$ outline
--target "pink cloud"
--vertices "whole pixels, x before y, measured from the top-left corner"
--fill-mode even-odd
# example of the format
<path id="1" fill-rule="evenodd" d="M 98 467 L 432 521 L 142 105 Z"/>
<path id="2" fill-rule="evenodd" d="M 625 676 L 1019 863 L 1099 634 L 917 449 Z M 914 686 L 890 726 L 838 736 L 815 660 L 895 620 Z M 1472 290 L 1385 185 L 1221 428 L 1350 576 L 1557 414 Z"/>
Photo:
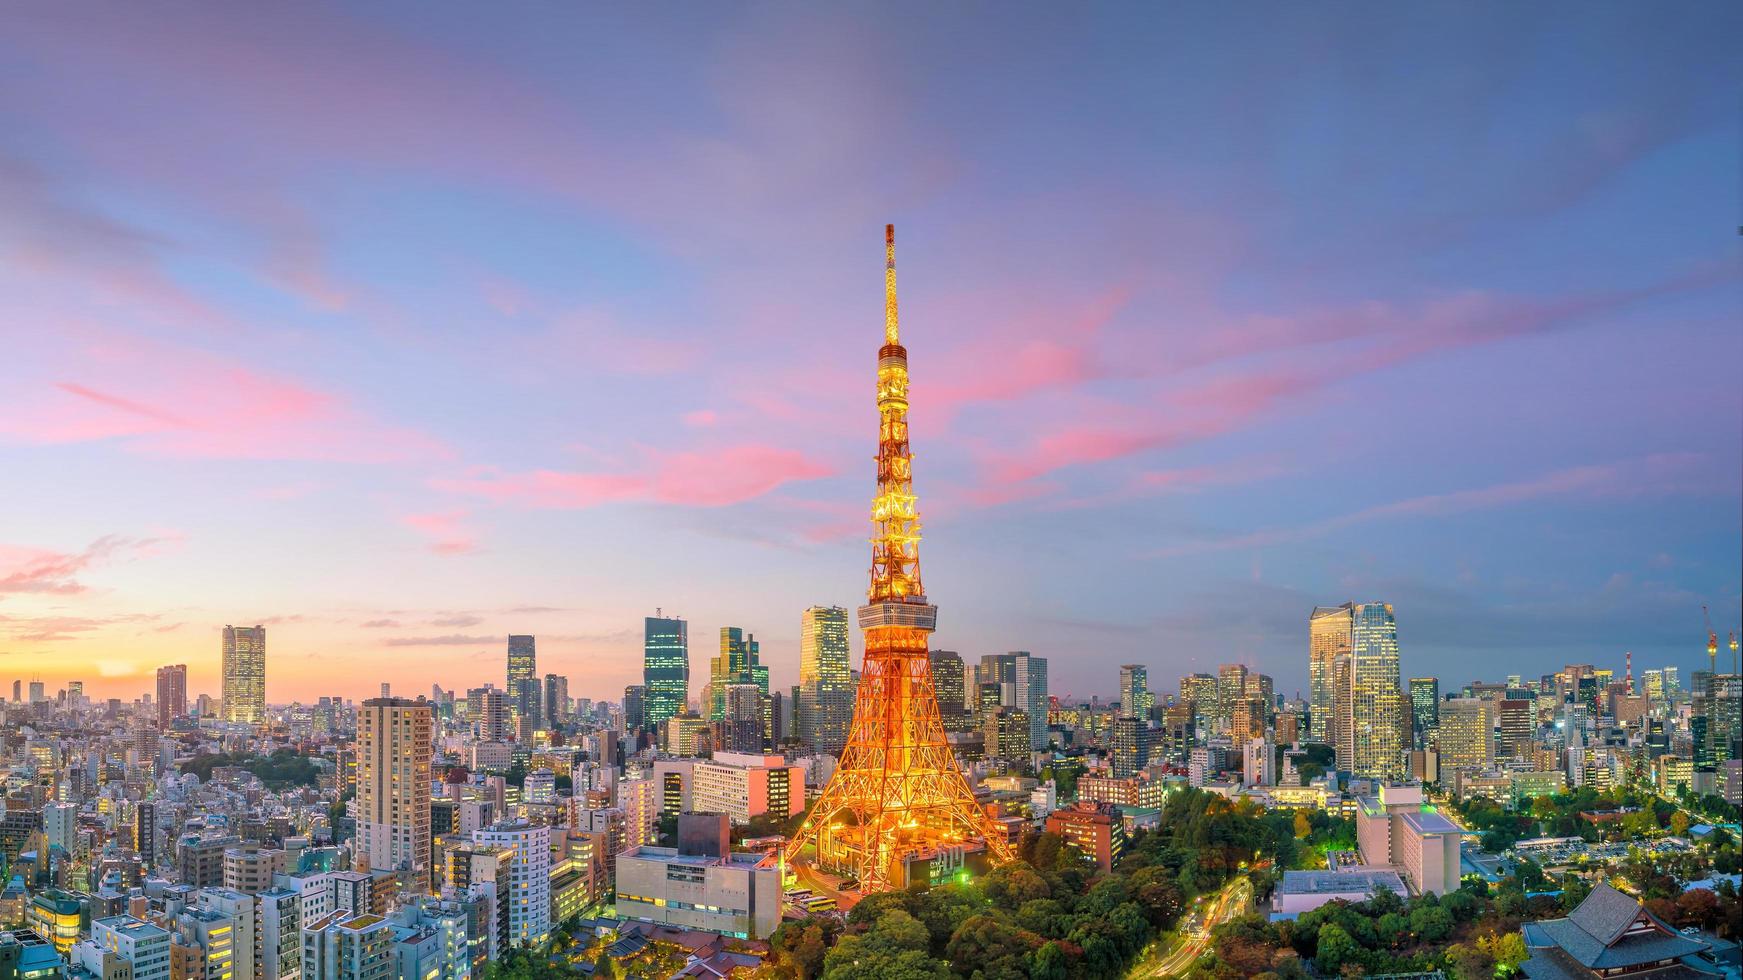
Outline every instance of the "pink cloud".
<path id="1" fill-rule="evenodd" d="M 84 592 L 88 589 L 77 576 L 111 560 L 155 554 L 163 546 L 179 540 L 175 535 L 141 539 L 108 534 L 80 551 L 73 553 L 0 545 L 0 593 L 29 593 L 70 595 Z"/>
<path id="2" fill-rule="evenodd" d="M 616 502 L 647 502 L 697 507 L 727 506 L 759 497 L 787 483 L 831 476 L 832 468 L 795 450 L 748 443 L 711 450 L 671 453 L 644 449 L 641 465 L 631 470 L 607 473 L 589 473 L 542 470 L 509 474 L 489 468 L 478 469 L 461 478 L 432 480 L 430 485 L 439 490 L 525 506 L 558 509 L 583 508 Z"/>
<path id="3" fill-rule="evenodd" d="M 469 515 L 465 509 L 442 512 L 403 515 L 400 519 L 401 523 L 421 532 L 429 538 L 431 550 L 438 554 L 449 555 L 466 554 L 477 550 L 478 544 L 475 536 L 464 527 L 463 522 Z M 438 621 L 437 625 L 457 625 Z"/>
<path id="4" fill-rule="evenodd" d="M 717 424 L 718 416 L 716 412 L 710 409 L 701 409 L 684 413 L 681 418 L 685 425 L 693 427 L 711 427 Z"/>
<path id="5" fill-rule="evenodd" d="M 207 352 L 97 336 L 65 350 L 58 360 L 88 374 L 86 378 L 26 385 L 17 392 L 17 408 L 0 419 L 0 437 L 35 444 L 58 444 L 113 440 L 132 453 L 169 458 L 274 459 L 386 463 L 447 457 L 448 450 L 429 435 L 374 420 L 343 397 L 290 378 L 260 372 Z"/>

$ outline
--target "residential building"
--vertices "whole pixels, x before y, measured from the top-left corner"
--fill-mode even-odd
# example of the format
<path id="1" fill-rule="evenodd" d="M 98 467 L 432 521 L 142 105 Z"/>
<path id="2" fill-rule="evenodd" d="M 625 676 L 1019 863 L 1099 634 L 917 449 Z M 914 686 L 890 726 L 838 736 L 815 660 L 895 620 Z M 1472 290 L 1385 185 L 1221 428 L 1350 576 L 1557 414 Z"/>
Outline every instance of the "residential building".
<path id="1" fill-rule="evenodd" d="M 188 712 L 187 687 L 187 666 L 183 664 L 158 667 L 156 674 L 156 699 L 159 729 L 168 730 L 174 721 L 185 717 Z"/>
<path id="2" fill-rule="evenodd" d="M 171 936 L 167 930 L 129 915 L 120 915 L 94 920 L 91 926 L 91 940 L 103 950 L 114 954 L 129 964 L 132 980 L 169 980 L 171 973 Z"/>
<path id="3" fill-rule="evenodd" d="M 299 980 L 302 974 L 301 958 L 302 950 L 302 897 L 299 892 L 283 886 L 273 886 L 256 894 L 256 977 L 260 980 Z"/>
<path id="4" fill-rule="evenodd" d="M 550 853 L 550 827 L 531 825 L 525 820 L 498 823 L 475 833 L 475 843 L 513 849 L 510 865 L 508 934 L 512 944 L 538 946 L 548 938 L 551 926 L 549 885 Z"/>
<path id="5" fill-rule="evenodd" d="M 390 696 L 365 700 L 357 715 L 358 780 L 354 811 L 357 817 L 358 850 L 367 856 L 371 869 L 393 869 L 410 889 L 428 892 L 429 881 L 431 773 L 433 718 L 431 706 L 422 696 L 414 700 Z"/>
<path id="6" fill-rule="evenodd" d="M 389 919 L 373 914 L 356 914 L 348 910 L 335 911 L 304 928 L 302 935 L 303 980 L 386 980 L 394 976 L 394 931 Z"/>

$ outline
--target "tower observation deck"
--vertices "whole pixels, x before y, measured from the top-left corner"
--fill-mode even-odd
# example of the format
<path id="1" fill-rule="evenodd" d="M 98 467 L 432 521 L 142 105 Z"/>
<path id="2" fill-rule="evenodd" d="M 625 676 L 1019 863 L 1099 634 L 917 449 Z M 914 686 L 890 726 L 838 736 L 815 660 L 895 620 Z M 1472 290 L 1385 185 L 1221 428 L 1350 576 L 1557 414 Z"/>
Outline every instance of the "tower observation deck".
<path id="1" fill-rule="evenodd" d="M 866 650 L 848 739 L 835 773 L 784 853 L 790 862 L 809 854 L 819 865 L 854 873 L 865 892 L 904 887 L 909 859 L 973 841 L 983 842 L 992 859 L 1006 861 L 1012 853 L 1002 827 L 978 804 L 945 738 L 930 668 L 927 637 L 935 628 L 937 608 L 928 602 L 922 587 L 918 551 L 921 526 L 911 479 L 907 353 L 899 338 L 893 225 L 885 228 L 885 340 L 878 352 L 876 398 L 879 417 L 876 494 L 871 511 L 873 530 L 868 602 L 857 610 Z"/>

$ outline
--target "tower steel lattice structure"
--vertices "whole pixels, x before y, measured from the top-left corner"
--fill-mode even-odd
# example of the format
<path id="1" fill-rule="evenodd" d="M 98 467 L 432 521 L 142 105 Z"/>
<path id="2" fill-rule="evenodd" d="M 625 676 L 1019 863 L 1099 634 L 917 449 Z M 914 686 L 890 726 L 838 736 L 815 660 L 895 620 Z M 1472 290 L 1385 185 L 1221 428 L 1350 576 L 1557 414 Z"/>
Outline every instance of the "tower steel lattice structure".
<path id="1" fill-rule="evenodd" d="M 872 556 L 867 604 L 857 610 L 866 648 L 848 739 L 836 771 L 784 854 L 790 862 L 815 845 L 818 864 L 852 871 L 864 892 L 904 886 L 908 858 L 976 840 L 983 841 L 994 861 L 1010 860 L 1011 848 L 1003 830 L 977 802 L 946 740 L 930 668 L 927 637 L 935 628 L 937 611 L 922 589 L 918 551 L 921 527 L 912 484 L 908 421 L 908 355 L 899 338 L 893 225 L 886 226 L 885 337 L 878 354 L 876 397 L 880 421 L 876 496 L 872 509 Z"/>

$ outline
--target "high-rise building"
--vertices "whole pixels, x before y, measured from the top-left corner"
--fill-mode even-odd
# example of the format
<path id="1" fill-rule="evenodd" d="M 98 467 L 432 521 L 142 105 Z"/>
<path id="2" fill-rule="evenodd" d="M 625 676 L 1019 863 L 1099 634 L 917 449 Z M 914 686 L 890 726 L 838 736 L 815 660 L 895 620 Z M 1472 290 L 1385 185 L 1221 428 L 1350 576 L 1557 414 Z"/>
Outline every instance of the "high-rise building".
<path id="1" fill-rule="evenodd" d="M 644 618 L 644 685 L 646 689 L 645 727 L 655 731 L 670 718 L 685 711 L 688 697 L 689 668 L 687 634 L 687 622 L 680 618 L 665 618 L 658 615 Z"/>
<path id="2" fill-rule="evenodd" d="M 555 728 L 567 722 L 570 714 L 570 702 L 567 677 L 554 674 L 546 674 L 544 681 L 544 690 L 543 719 L 548 727 Z"/>
<path id="3" fill-rule="evenodd" d="M 1204 673 L 1194 673 L 1182 677 L 1179 683 L 1180 701 L 1190 709 L 1197 728 L 1204 730 L 1212 728 L 1216 717 L 1217 695 L 1217 677 Z"/>
<path id="4" fill-rule="evenodd" d="M 1120 666 L 1120 681 L 1119 692 L 1122 717 L 1148 719 L 1154 703 L 1154 696 L 1147 688 L 1147 668 L 1142 665 L 1130 664 Z"/>
<path id="5" fill-rule="evenodd" d="M 879 418 L 877 493 L 872 508 L 874 531 L 867 603 L 857 611 L 865 648 L 849 741 L 830 780 L 783 853 L 789 863 L 814 849 L 818 862 L 851 871 L 868 893 L 906 887 L 914 859 L 927 869 L 940 848 L 970 838 L 982 839 L 995 863 L 1013 857 L 1008 835 L 978 804 L 947 741 L 932 680 L 928 646 L 938 610 L 925 598 L 918 555 L 920 523 L 912 479 L 909 437 L 907 352 L 898 338 L 893 226 L 886 226 L 885 338 L 878 355 L 877 403 Z M 1045 667 L 1036 679 L 1045 706 Z"/>
<path id="6" fill-rule="evenodd" d="M 509 878 L 509 941 L 517 945 L 538 946 L 545 942 L 550 932 L 550 827 L 531 825 L 525 820 L 499 823 L 475 833 L 475 843 L 513 849 Z"/>
<path id="7" fill-rule="evenodd" d="M 985 718 L 983 743 L 985 756 L 990 759 L 1024 762 L 1028 759 L 1032 750 L 1028 713 L 1024 709 L 1001 706 L 992 710 Z"/>
<path id="8" fill-rule="evenodd" d="M 797 706 L 799 737 L 813 748 L 838 755 L 846 743 L 853 708 L 847 610 L 841 607 L 812 606 L 802 613 L 800 641 L 800 700 Z"/>
<path id="9" fill-rule="evenodd" d="M 640 731 L 646 727 L 647 689 L 645 685 L 627 685 L 624 691 L 623 700 L 624 724 L 626 731 L 632 734 Z"/>
<path id="10" fill-rule="evenodd" d="M 357 746 L 358 774 L 355 806 L 358 828 L 358 851 L 368 857 L 370 868 L 396 870 L 408 888 L 427 891 L 429 882 L 431 777 L 433 713 L 427 700 L 390 697 L 365 700 L 358 713 Z"/>
<path id="11" fill-rule="evenodd" d="M 1137 717 L 1123 716 L 1115 719 L 1110 740 L 1112 773 L 1115 778 L 1122 779 L 1132 777 L 1149 764 L 1160 730 L 1151 728 L 1147 720 Z"/>
<path id="12" fill-rule="evenodd" d="M 1353 643 L 1353 603 L 1347 603 L 1336 607 L 1315 607 L 1310 614 L 1309 738 L 1317 742 L 1334 742 L 1334 734 L 1331 726 L 1335 710 L 1334 665 L 1337 657 L 1349 652 Z"/>
<path id="13" fill-rule="evenodd" d="M 159 667 L 156 672 L 157 682 L 156 698 L 160 728 L 167 730 L 175 719 L 186 716 L 188 707 L 187 698 L 187 666 L 182 664 Z"/>
<path id="14" fill-rule="evenodd" d="M 1441 703 L 1440 710 L 1438 747 L 1439 765 L 1444 772 L 1465 768 L 1486 769 L 1494 762 L 1492 731 L 1493 720 L 1490 701 L 1474 698 L 1452 698 Z"/>
<path id="15" fill-rule="evenodd" d="M 1360 778 L 1405 779 L 1407 772 L 1410 717 L 1402 687 L 1395 623 L 1392 606 L 1385 603 L 1354 604 L 1350 673 L 1351 728 L 1354 746 L 1347 767 L 1342 757 L 1337 763 Z"/>
<path id="16" fill-rule="evenodd" d="M 965 682 L 965 667 L 961 656 L 955 652 L 939 650 L 929 652 L 930 670 L 939 705 L 941 716 L 947 730 L 955 730 L 965 724 L 964 720 L 970 713 Z"/>
<path id="17" fill-rule="evenodd" d="M 1217 701 L 1216 718 L 1219 725 L 1225 730 L 1232 720 L 1237 703 L 1245 699 L 1246 683 L 1249 672 L 1247 666 L 1240 664 L 1224 664 L 1219 666 L 1217 681 Z"/>
<path id="18" fill-rule="evenodd" d="M 1048 689 L 1048 661 L 1025 651 L 983 656 L 980 670 L 982 683 L 998 683 L 1000 692 L 1000 705 L 1024 711 L 1030 727 L 1029 751 L 1044 751 L 1049 744 L 1048 723 L 1050 708 Z"/>
<path id="19" fill-rule="evenodd" d="M 1500 731 L 1498 746 L 1498 755 L 1511 759 L 1523 758 L 1531 751 L 1535 720 L 1534 702 L 1527 699 L 1501 699 L 1496 702 Z"/>
<path id="20" fill-rule="evenodd" d="M 241 627 L 226 625 L 223 632 L 221 713 L 224 721 L 252 724 L 262 723 L 265 719 L 265 631 L 263 626 Z"/>
<path id="21" fill-rule="evenodd" d="M 508 640 L 506 689 L 508 693 L 509 707 L 519 718 L 526 719 L 528 728 L 536 730 L 541 727 L 542 694 L 537 673 L 535 637 L 530 635 L 509 635 Z"/>
<path id="22" fill-rule="evenodd" d="M 501 741 L 507 737 L 507 700 L 503 691 L 492 684 L 487 684 L 482 688 L 468 690 L 467 702 L 468 716 L 476 728 L 478 738 L 485 741 Z"/>
<path id="23" fill-rule="evenodd" d="M 1417 749 L 1426 749 L 1431 743 L 1439 723 L 1439 680 L 1434 677 L 1410 678 L 1409 689 L 1414 744 Z"/>
<path id="24" fill-rule="evenodd" d="M 768 670 L 760 661 L 760 646 L 754 636 L 738 627 L 721 627 L 719 655 L 711 660 L 710 683 L 710 696 L 707 717 L 711 722 L 725 719 L 727 687 L 736 684 L 755 684 L 764 695 L 768 693 Z"/>
<path id="25" fill-rule="evenodd" d="M 1274 679 L 1268 675 L 1254 672 L 1247 675 L 1244 686 L 1243 698 L 1249 701 L 1258 701 L 1262 708 L 1261 721 L 1268 718 L 1273 714 L 1276 704 Z"/>

